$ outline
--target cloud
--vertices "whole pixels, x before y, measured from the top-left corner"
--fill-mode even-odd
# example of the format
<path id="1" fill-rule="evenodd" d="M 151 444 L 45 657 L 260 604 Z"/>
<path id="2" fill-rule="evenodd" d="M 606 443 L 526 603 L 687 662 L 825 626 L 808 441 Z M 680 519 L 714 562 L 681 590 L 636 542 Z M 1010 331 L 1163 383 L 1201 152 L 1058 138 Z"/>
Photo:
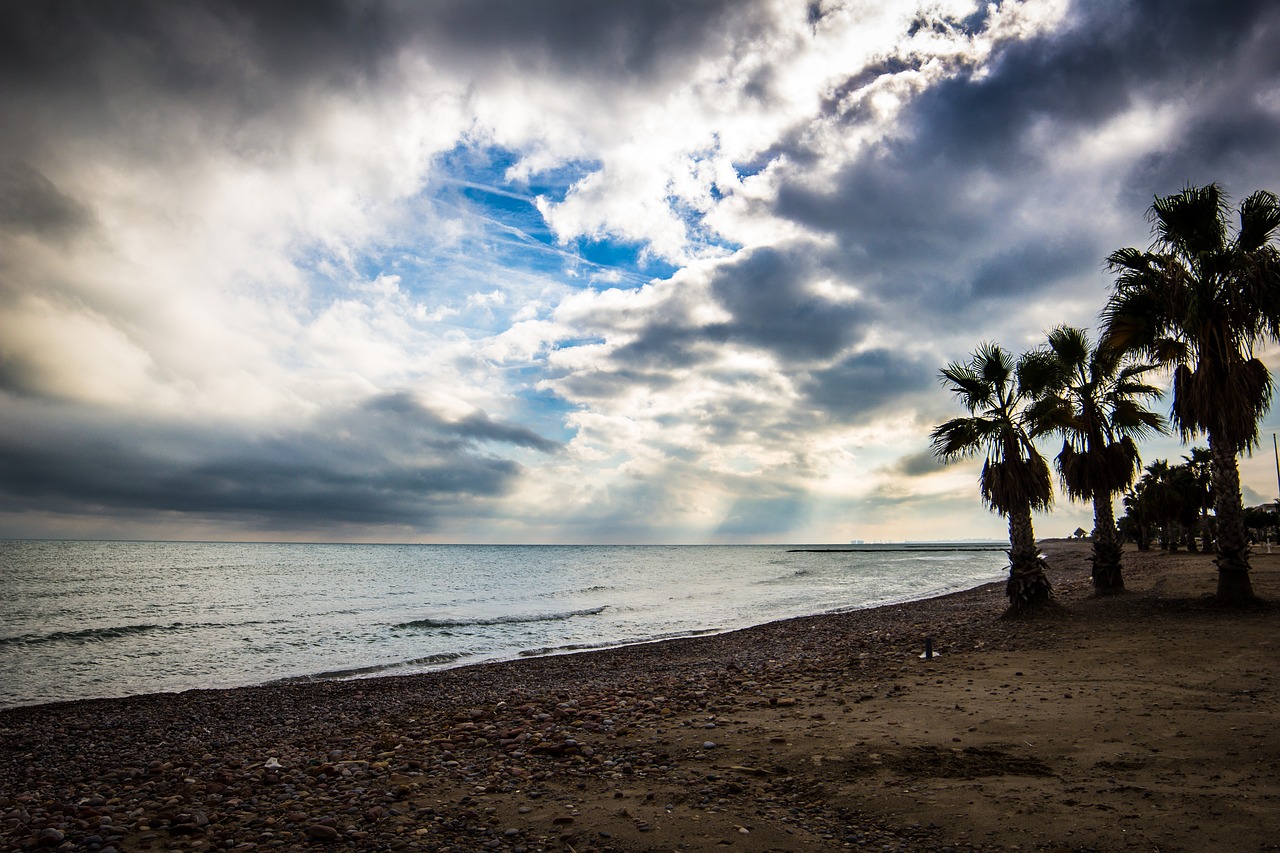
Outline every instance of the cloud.
<path id="1" fill-rule="evenodd" d="M 61 191 L 45 176 L 28 165 L 11 161 L 0 165 L 0 227 L 54 241 L 62 241 L 79 233 L 92 224 L 92 216 L 82 205 Z"/>
<path id="2" fill-rule="evenodd" d="M 888 538 L 933 506 L 938 525 L 969 530 L 982 515 L 970 477 L 935 470 L 920 448 L 952 404 L 931 377 L 986 338 L 1020 350 L 1062 321 L 1091 326 L 1108 287 L 1101 260 L 1112 248 L 1149 242 L 1145 210 L 1154 195 L 1212 179 L 1241 194 L 1279 185 L 1280 73 L 1273 58 L 1280 13 L 1266 2 L 968 2 L 543 2 L 132 3 L 121 5 L 54 0 L 10 8 L 0 43 L 0 485 L 11 531 L 27 518 L 124 517 L 214 519 L 260 533 L 337 525 L 480 540 L 838 539 L 851 512 L 863 537 Z"/>
<path id="3" fill-rule="evenodd" d="M 431 530 L 440 519 L 475 501 L 502 495 L 519 473 L 519 465 L 482 449 L 488 443 L 513 444 L 548 454 L 558 445 L 524 428 L 494 420 L 481 411 L 452 421 L 403 392 L 381 395 L 347 409 L 324 413 L 306 423 L 268 433 L 254 433 L 215 424 L 132 422 L 120 416 L 91 420 L 63 405 L 23 403 L 11 406 L 21 414 L 0 433 L 0 508 L 12 512 L 28 507 L 55 513 L 94 513 L 107 510 L 188 514 L 194 520 L 221 518 L 267 531 L 275 527 L 321 533 L 331 523 Z M 45 422 L 56 413 L 59 425 L 52 429 L 23 429 L 30 424 Z"/>
<path id="4" fill-rule="evenodd" d="M 893 472 L 910 477 L 916 477 L 925 476 L 942 470 L 944 466 L 930 448 L 919 452 L 902 457 L 892 468 Z"/>
<path id="5" fill-rule="evenodd" d="M 884 407 L 894 405 L 908 396 L 931 386 L 936 367 L 920 363 L 913 355 L 898 354 L 884 349 L 871 349 L 848 356 L 824 369 L 813 372 L 803 387 L 811 406 L 836 422 L 855 423 L 872 418 Z"/>

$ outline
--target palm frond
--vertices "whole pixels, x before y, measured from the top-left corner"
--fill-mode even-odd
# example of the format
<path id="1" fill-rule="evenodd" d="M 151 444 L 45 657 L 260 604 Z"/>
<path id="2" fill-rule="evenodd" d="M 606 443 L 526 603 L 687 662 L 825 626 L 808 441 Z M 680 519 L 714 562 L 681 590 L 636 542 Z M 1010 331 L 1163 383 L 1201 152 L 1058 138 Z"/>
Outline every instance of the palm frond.
<path id="1" fill-rule="evenodd" d="M 1271 242 L 1280 223 L 1280 201 L 1275 194 L 1268 191 L 1258 190 L 1242 201 L 1239 207 L 1239 217 L 1240 225 L 1235 245 L 1245 252 L 1252 252 L 1262 248 Z"/>
<path id="2" fill-rule="evenodd" d="M 1201 187 L 1188 187 L 1178 194 L 1162 197 L 1157 197 L 1150 210 L 1157 245 L 1177 255 L 1184 263 L 1195 264 L 1202 258 L 1221 251 L 1227 244 L 1225 220 L 1228 210 L 1226 196 L 1215 183 Z"/>
<path id="3" fill-rule="evenodd" d="M 984 503 L 1003 515 L 1020 506 L 1027 506 L 1036 511 L 1047 509 L 1052 505 L 1053 489 L 1049 468 L 1043 457 L 1036 453 L 1032 458 L 1019 458 L 987 459 L 980 478 L 980 490 Z"/>

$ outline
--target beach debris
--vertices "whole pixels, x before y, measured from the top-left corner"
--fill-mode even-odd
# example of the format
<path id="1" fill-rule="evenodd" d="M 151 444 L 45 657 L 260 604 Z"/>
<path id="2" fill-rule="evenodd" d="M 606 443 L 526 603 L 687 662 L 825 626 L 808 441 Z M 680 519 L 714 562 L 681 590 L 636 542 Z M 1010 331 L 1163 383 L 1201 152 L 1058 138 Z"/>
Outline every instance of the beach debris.
<path id="1" fill-rule="evenodd" d="M 282 766 L 277 757 L 269 757 L 263 765 L 264 769 L 282 769 Z"/>
<path id="2" fill-rule="evenodd" d="M 926 637 L 924 652 L 919 655 L 920 659 L 931 660 L 941 656 L 940 652 L 935 651 L 933 647 L 933 637 Z"/>
<path id="3" fill-rule="evenodd" d="M 728 769 L 759 776 L 766 776 L 770 775 L 771 771 L 761 768 L 742 765 L 730 765 Z"/>

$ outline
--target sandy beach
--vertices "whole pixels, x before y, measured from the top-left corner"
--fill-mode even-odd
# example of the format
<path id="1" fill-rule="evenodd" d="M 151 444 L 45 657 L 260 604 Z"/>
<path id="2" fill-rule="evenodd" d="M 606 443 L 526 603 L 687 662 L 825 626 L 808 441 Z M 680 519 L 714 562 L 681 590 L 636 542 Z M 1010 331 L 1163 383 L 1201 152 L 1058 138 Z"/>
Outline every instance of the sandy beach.
<path id="1" fill-rule="evenodd" d="M 1280 849 L 1280 713 L 1275 678 L 1280 610 L 1223 611 L 1205 599 L 1217 577 L 1209 555 L 1126 552 L 1127 594 L 1096 599 L 1088 582 L 1088 543 L 1044 542 L 1061 611 L 1028 621 L 1002 621 L 1002 585 L 894 607 L 785 621 L 733 633 L 585 654 L 486 665 L 410 677 L 273 686 L 69 703 L 0 712 L 0 850 L 251 850 L 255 849 L 664 851 L 681 850 L 1041 850 L 1246 851 Z M 1280 555 L 1254 553 L 1254 589 L 1272 602 L 1280 598 Z M 926 637 L 940 654 L 922 659 Z"/>

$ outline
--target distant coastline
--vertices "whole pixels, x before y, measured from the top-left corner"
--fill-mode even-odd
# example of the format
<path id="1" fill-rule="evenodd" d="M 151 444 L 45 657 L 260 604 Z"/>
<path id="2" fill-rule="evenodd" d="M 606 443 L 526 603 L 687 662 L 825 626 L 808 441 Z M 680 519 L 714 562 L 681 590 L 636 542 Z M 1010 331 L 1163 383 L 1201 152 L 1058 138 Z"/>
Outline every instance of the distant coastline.
<path id="1" fill-rule="evenodd" d="M 996 541 L 971 541 L 941 542 L 862 543 L 855 543 L 845 546 L 794 548 L 788 549 L 788 553 L 841 553 L 947 551 L 945 552 L 968 551 L 982 552 L 1008 550 L 1008 543 Z"/>

